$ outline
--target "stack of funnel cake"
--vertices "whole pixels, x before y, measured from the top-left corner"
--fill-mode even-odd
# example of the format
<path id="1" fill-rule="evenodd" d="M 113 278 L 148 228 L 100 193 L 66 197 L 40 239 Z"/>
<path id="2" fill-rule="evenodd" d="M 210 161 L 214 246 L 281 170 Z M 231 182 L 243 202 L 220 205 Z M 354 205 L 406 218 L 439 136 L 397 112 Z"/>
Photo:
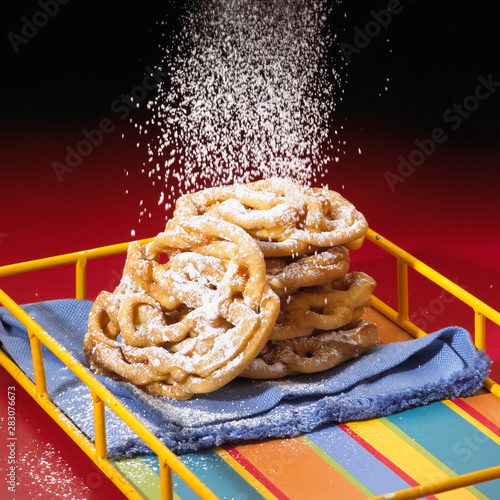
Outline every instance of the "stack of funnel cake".
<path id="1" fill-rule="evenodd" d="M 326 370 L 371 349 L 379 342 L 377 326 L 361 318 L 375 287 L 374 279 L 361 272 L 349 272 L 349 250 L 361 247 L 367 228 L 366 218 L 336 191 L 306 187 L 286 179 L 273 178 L 249 184 L 212 188 L 178 198 L 173 218 L 153 241 L 142 246 L 135 242 L 130 245 L 122 279 L 114 292 L 100 292 L 89 316 L 89 327 L 84 344 L 85 358 L 96 372 L 131 382 L 151 394 L 186 400 L 194 394 L 212 392 L 239 376 L 264 379 Z"/>

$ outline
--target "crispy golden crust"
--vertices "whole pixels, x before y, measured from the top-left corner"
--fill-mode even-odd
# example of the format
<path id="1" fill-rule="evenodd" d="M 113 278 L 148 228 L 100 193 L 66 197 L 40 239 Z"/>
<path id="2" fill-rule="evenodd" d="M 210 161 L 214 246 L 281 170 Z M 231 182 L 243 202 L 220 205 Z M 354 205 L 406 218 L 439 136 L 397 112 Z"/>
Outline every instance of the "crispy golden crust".
<path id="1" fill-rule="evenodd" d="M 241 376 L 246 378 L 265 379 L 274 379 L 304 373 L 313 373 L 329 369 L 345 361 L 355 358 L 379 344 L 378 330 L 377 325 L 364 320 L 359 321 L 332 331 L 314 333 L 308 336 L 285 340 L 270 340 L 259 355 L 243 372 Z"/>
<path id="2" fill-rule="evenodd" d="M 372 277 L 360 272 L 353 272 L 340 279 L 327 285 L 305 288 L 290 296 L 281 299 L 280 313 L 271 333 L 270 338 L 274 340 L 288 339 L 308 335 L 317 329 L 322 330 L 333 330 L 356 320 L 362 315 L 364 307 L 370 304 L 372 292 L 374 291 L 376 284 Z"/>
<path id="3" fill-rule="evenodd" d="M 246 230 L 257 242 L 266 257 L 281 257 L 312 253 L 319 248 L 330 247 L 343 244 L 351 244 L 355 247 L 359 247 L 366 233 L 368 227 L 364 216 L 349 202 L 338 193 L 327 189 L 306 187 L 286 179 L 278 179 L 274 178 L 245 185 L 235 185 L 208 189 L 195 193 L 182 196 L 177 200 L 174 217 L 200 214 L 210 212 Z"/>
<path id="4" fill-rule="evenodd" d="M 237 376 L 257 355 L 266 343 L 279 310 L 279 300 L 267 285 L 264 261 L 260 250 L 251 237 L 242 230 L 219 218 L 209 215 L 176 220 L 151 243 L 142 248 L 132 244 L 123 280 L 113 294 L 104 292 L 99 295 L 89 316 L 89 329 L 85 339 L 84 350 L 86 359 L 95 370 L 126 380 L 153 394 L 186 400 L 196 393 L 210 392 L 224 385 Z M 174 248 L 188 250 L 207 238 L 217 238 L 230 240 L 236 249 L 232 255 L 225 255 L 228 261 L 227 270 L 220 266 L 193 265 L 191 270 L 186 268 L 189 258 L 174 255 L 166 266 L 159 263 L 160 254 Z M 166 298 L 161 304 L 152 295 L 159 297 L 163 292 Z M 165 285 L 162 278 L 172 286 Z"/>
<path id="5" fill-rule="evenodd" d="M 84 355 L 94 371 L 136 384 L 149 394 L 187 400 L 194 394 L 214 391 L 240 375 L 253 378 L 278 378 L 287 375 L 325 370 L 378 344 L 377 326 L 360 319 L 375 287 L 375 280 L 363 273 L 349 272 L 349 249 L 361 247 L 367 228 L 366 221 L 350 202 L 334 191 L 306 187 L 284 179 L 270 179 L 249 184 L 207 189 L 178 199 L 173 218 L 152 242 L 142 246 L 136 242 L 130 244 L 121 282 L 114 292 L 100 292 L 89 317 L 89 327 L 84 343 Z"/>
<path id="6" fill-rule="evenodd" d="M 349 266 L 349 252 L 345 246 L 340 245 L 309 255 L 305 255 L 295 259 L 266 259 L 266 266 L 268 275 L 267 280 L 272 289 L 281 297 L 294 293 L 301 288 L 328 284 L 333 281 L 342 278 L 348 272 Z"/>

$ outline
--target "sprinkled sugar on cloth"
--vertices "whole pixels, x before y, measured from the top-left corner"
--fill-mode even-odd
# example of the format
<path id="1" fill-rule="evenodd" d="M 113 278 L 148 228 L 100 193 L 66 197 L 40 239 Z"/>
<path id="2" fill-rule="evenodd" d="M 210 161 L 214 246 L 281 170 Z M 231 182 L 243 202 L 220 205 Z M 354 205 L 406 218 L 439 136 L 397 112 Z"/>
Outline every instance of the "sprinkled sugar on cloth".
<path id="1" fill-rule="evenodd" d="M 96 376 L 109 390 L 173 451 L 180 454 L 229 443 L 272 437 L 294 436 L 311 431 L 326 423 L 348 421 L 385 416 L 404 409 L 442 399 L 471 395 L 479 389 L 488 373 L 489 361 L 484 352 L 475 350 L 468 332 L 458 327 L 449 327 L 419 339 L 379 346 L 363 356 L 322 373 L 271 381 L 256 381 L 238 379 L 214 393 L 195 397 L 185 402 L 148 396 L 132 385 L 101 376 Z M 86 367 L 82 346 L 92 302 L 70 299 L 45 302 L 23 306 L 27 313 Z M 51 352 L 44 348 L 44 358 L 49 395 L 55 404 L 89 437 L 94 437 L 91 396 L 87 388 Z M 24 326 L 5 309 L 0 307 L 0 339 L 23 371 L 33 380 L 33 372 L 28 335 Z M 116 458 L 151 452 L 141 440 L 111 411 L 106 408 L 108 450 L 111 457 Z"/>

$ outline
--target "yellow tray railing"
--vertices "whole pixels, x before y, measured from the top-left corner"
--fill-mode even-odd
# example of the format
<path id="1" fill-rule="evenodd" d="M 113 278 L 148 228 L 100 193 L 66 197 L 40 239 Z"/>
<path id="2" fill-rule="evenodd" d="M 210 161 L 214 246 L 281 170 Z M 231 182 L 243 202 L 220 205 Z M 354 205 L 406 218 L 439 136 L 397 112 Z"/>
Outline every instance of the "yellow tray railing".
<path id="1" fill-rule="evenodd" d="M 201 498 L 217 500 L 217 496 L 201 482 L 197 476 L 179 460 L 177 456 L 163 444 L 94 377 L 88 370 L 75 359 L 17 304 L 0 288 L 0 303 L 4 306 L 20 321 L 26 326 L 30 340 L 35 380 L 34 384 L 1 349 L 0 351 L 0 363 L 43 408 L 124 494 L 131 499 L 142 499 L 141 495 L 116 469 L 107 457 L 105 410 L 106 405 L 131 428 L 158 457 L 160 466 L 161 499 L 173 500 L 173 490 L 172 471 L 176 472 Z M 90 389 L 93 405 L 95 439 L 94 444 L 50 401 L 47 391 L 42 350 L 42 343 L 50 350 Z M 129 242 L 85 251 L 77 252 L 0 267 L 0 277 L 67 264 L 76 264 L 76 299 L 86 299 L 86 265 L 88 260 L 127 252 Z M 142 245 L 152 239 L 140 240 Z"/>
<path id="2" fill-rule="evenodd" d="M 397 311 L 393 309 L 376 297 L 372 297 L 372 306 L 414 337 L 419 337 L 428 334 L 409 320 L 409 301 L 408 268 L 412 269 L 453 295 L 471 308 L 474 313 L 474 340 L 476 348 L 485 350 L 486 346 L 486 318 L 500 326 L 500 313 L 430 267 L 414 257 L 379 234 L 369 229 L 366 238 L 396 258 L 397 262 L 397 275 L 398 307 Z M 500 386 L 488 377 L 485 382 L 485 388 L 500 398 Z"/>
<path id="3" fill-rule="evenodd" d="M 202 499 L 218 499 L 183 462 L 161 442 L 129 411 L 83 366 L 75 359 L 0 288 L 0 303 L 26 326 L 30 340 L 35 382 L 31 381 L 17 366 L 5 352 L 0 349 L 0 363 L 91 459 L 116 486 L 130 499 L 142 499 L 141 495 L 114 466 L 107 456 L 105 406 L 109 408 L 131 428 L 158 457 L 160 468 L 161 499 L 168 500 L 174 499 L 172 471 L 179 475 Z M 485 318 L 500 326 L 500 313 L 434 270 L 392 243 L 369 228 L 367 239 L 396 258 L 397 262 L 398 306 L 396 311 L 374 295 L 372 306 L 416 338 L 427 334 L 409 320 L 408 268 L 413 269 L 456 297 L 473 309 L 475 316 L 475 344 L 478 349 L 484 349 L 486 344 Z M 93 406 L 95 439 L 93 444 L 52 402 L 47 392 L 42 349 L 42 344 L 58 357 L 91 391 Z M 126 253 L 129 242 L 118 244 L 0 267 L 0 277 L 69 264 L 75 264 L 76 299 L 86 299 L 87 260 Z M 376 497 L 372 500 L 388 498 L 398 500 L 416 498 L 500 478 L 500 465 L 494 467 Z M 500 385 L 488 378 L 485 382 L 485 388 L 500 398 Z M 142 244 L 149 242 L 151 238 L 138 241 Z"/>

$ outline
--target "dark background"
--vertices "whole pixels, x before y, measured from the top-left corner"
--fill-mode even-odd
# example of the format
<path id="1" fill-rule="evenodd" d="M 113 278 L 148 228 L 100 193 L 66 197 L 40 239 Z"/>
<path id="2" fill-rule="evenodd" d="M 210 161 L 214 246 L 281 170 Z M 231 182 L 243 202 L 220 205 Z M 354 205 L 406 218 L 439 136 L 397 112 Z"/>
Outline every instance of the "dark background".
<path id="1" fill-rule="evenodd" d="M 37 1 L 10 2 L 2 7 L 2 122 L 6 124 L 30 122 L 45 126 L 59 125 L 62 120 L 80 120 L 107 112 L 112 101 L 142 80 L 146 66 L 157 64 L 161 56 L 159 44 L 166 45 L 165 38 L 175 33 L 185 6 L 183 2 L 108 2 L 72 0 L 59 7 L 59 11 L 25 44 L 19 44 L 17 55 L 7 37 L 8 32 L 21 35 L 24 15 L 29 21 L 40 8 Z M 424 129 L 433 128 L 446 108 L 473 92 L 477 76 L 492 73 L 499 80 L 498 50 L 500 46 L 496 1 L 424 1 L 396 0 L 392 3 L 387 1 L 357 1 L 331 5 L 329 24 L 332 32 L 337 34 L 338 42 L 353 43 L 356 27 L 363 29 L 373 18 L 371 11 L 379 12 L 391 4 L 398 7 L 390 22 L 359 54 L 354 54 L 348 67 L 342 111 L 352 117 L 370 115 L 387 121 Z M 457 135 L 494 138 L 499 129 L 497 114 L 500 98 L 496 97 L 482 107 Z M 338 48 L 334 47 L 331 52 L 331 60 L 339 64 Z M 158 26 L 161 20 L 167 25 Z"/>

